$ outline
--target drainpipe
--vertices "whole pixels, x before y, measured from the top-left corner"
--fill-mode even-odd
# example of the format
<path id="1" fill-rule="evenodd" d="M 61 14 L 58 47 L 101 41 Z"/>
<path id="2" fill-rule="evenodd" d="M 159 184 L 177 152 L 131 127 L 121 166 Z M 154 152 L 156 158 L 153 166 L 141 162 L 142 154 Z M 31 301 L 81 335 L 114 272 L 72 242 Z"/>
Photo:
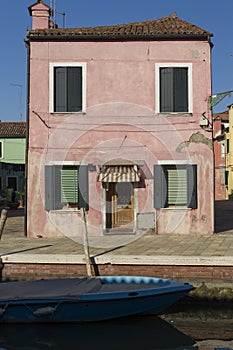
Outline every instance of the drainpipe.
<path id="1" fill-rule="evenodd" d="M 25 206 L 24 231 L 24 236 L 28 237 L 27 236 L 27 208 L 28 180 L 28 160 L 29 140 L 29 116 L 30 96 L 30 44 L 28 39 L 25 39 L 25 43 L 27 51 L 27 84 L 26 105 L 26 136 L 25 165 L 25 202 L 24 206 Z"/>
<path id="2" fill-rule="evenodd" d="M 229 147 L 228 166 L 228 172 L 229 170 L 228 177 L 228 194 L 229 198 L 227 198 L 232 200 L 233 188 L 233 105 L 232 103 L 229 107 Z"/>

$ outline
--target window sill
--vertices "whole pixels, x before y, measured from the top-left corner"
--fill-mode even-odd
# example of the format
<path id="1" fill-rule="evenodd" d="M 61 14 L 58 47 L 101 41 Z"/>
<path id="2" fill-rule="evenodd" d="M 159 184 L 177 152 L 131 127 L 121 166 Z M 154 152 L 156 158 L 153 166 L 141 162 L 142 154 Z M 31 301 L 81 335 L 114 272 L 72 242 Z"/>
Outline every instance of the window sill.
<path id="1" fill-rule="evenodd" d="M 189 211 L 193 209 L 191 208 L 189 208 L 185 206 L 172 206 L 163 208 L 159 209 L 161 210 L 165 210 L 172 211 L 170 210 L 177 211 Z"/>
<path id="2" fill-rule="evenodd" d="M 158 112 L 158 116 L 169 116 L 174 117 L 172 116 L 188 117 L 193 116 L 193 113 L 189 112 Z"/>
<path id="3" fill-rule="evenodd" d="M 70 115 L 86 115 L 86 112 L 85 111 L 81 111 L 79 112 L 50 112 L 50 115 L 53 116 L 61 116 L 65 115 L 63 116 Z"/>
<path id="4" fill-rule="evenodd" d="M 75 208 L 76 209 L 71 208 L 69 209 L 68 207 L 67 209 L 63 209 L 53 210 L 55 209 L 51 210 L 50 211 L 50 212 L 55 213 L 65 213 L 80 212 L 80 210 Z"/>

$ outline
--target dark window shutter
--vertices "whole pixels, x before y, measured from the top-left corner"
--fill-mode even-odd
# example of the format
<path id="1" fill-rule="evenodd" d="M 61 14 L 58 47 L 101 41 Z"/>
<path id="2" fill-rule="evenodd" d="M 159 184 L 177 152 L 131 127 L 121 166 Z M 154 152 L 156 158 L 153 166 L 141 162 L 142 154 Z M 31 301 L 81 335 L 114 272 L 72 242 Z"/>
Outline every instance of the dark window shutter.
<path id="1" fill-rule="evenodd" d="M 57 210 L 62 209 L 61 194 L 61 177 L 62 165 L 54 165 L 54 206 L 55 208 L 53 209 Z"/>
<path id="2" fill-rule="evenodd" d="M 88 170 L 88 166 L 81 165 L 79 168 L 78 177 L 78 209 L 85 208 L 83 209 L 89 210 L 89 185 Z"/>
<path id="3" fill-rule="evenodd" d="M 46 165 L 45 168 L 45 210 L 48 211 L 53 210 L 55 209 L 54 204 L 54 167 L 51 165 Z"/>
<path id="4" fill-rule="evenodd" d="M 225 172 L 225 185 L 228 185 L 229 172 L 227 169 Z"/>
<path id="5" fill-rule="evenodd" d="M 157 209 L 163 208 L 167 206 L 167 181 L 163 166 L 156 164 L 158 165 L 154 165 L 154 208 Z"/>
<path id="6" fill-rule="evenodd" d="M 173 78 L 173 69 L 171 68 L 161 68 L 160 71 L 160 112 L 172 112 L 173 110 L 173 82 L 172 84 Z"/>
<path id="7" fill-rule="evenodd" d="M 188 69 L 183 67 L 184 68 L 174 68 L 174 96 L 174 112 L 187 112 L 188 110 Z"/>
<path id="8" fill-rule="evenodd" d="M 68 92 L 68 97 L 67 95 L 68 100 L 68 104 L 67 111 L 70 112 L 77 112 L 82 110 L 82 67 L 68 67 L 67 75 L 68 79 L 67 80 L 68 84 L 67 88 Z"/>
<path id="9" fill-rule="evenodd" d="M 189 164 L 191 165 L 187 165 L 187 195 L 188 193 L 187 207 L 190 208 L 197 209 L 197 165 L 193 165 Z"/>
<path id="10" fill-rule="evenodd" d="M 66 86 L 67 84 L 67 80 L 66 67 L 55 67 L 54 70 L 54 112 L 66 112 L 67 110 L 67 90 Z"/>

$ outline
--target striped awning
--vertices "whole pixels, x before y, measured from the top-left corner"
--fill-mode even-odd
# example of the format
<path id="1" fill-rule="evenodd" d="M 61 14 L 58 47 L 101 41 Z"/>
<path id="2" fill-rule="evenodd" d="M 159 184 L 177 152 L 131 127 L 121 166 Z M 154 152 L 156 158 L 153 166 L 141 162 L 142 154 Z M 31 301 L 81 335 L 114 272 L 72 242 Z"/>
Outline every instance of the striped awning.
<path id="1" fill-rule="evenodd" d="M 137 165 L 112 165 L 110 166 L 102 166 L 98 174 L 97 175 L 97 181 L 102 182 L 139 182 L 140 180 L 140 175 L 139 170 Z"/>

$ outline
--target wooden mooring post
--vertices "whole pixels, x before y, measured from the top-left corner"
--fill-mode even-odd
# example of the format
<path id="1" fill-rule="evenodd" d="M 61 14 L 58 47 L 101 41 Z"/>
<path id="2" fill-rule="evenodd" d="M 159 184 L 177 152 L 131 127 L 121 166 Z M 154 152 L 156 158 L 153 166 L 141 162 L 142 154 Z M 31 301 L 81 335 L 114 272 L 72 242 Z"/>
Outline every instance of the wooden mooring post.
<path id="1" fill-rule="evenodd" d="M 4 229 L 7 218 L 8 211 L 6 209 L 2 209 L 1 213 L 0 222 L 0 239 L 1 239 Z"/>
<path id="2" fill-rule="evenodd" d="M 84 243 L 84 249 L 86 265 L 87 272 L 87 276 L 90 277 L 92 276 L 91 266 L 90 257 L 89 249 L 88 236 L 87 225 L 86 221 L 85 208 L 81 208 L 82 217 L 84 228 L 83 241 L 84 239 L 83 245 Z"/>

